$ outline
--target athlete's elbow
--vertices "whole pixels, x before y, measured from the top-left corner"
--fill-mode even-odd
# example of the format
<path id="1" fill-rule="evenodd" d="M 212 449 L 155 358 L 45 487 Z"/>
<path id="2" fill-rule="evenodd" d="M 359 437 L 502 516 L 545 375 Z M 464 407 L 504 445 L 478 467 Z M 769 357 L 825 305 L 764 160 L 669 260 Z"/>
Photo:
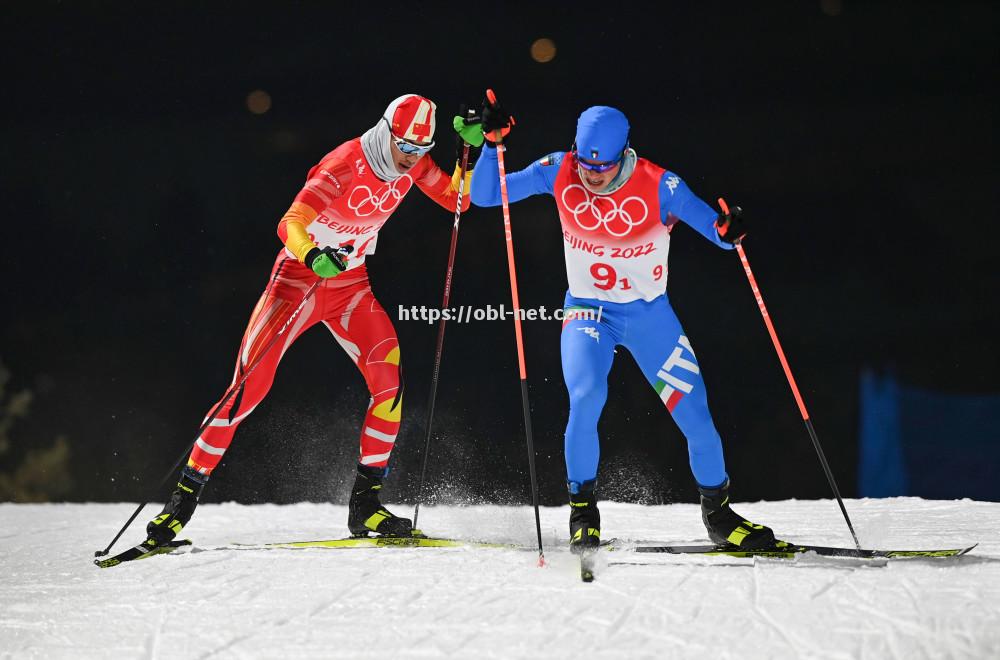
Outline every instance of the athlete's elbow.
<path id="1" fill-rule="evenodd" d="M 478 207 L 488 207 L 497 206 L 499 203 L 497 196 L 487 192 L 478 191 L 474 186 L 470 194 L 471 203 Z"/>

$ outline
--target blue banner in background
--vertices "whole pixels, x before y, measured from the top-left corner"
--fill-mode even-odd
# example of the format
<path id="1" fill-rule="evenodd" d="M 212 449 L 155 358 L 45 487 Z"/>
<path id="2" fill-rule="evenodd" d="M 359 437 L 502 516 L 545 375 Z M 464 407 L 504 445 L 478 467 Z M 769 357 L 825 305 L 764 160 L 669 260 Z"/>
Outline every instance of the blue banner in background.
<path id="1" fill-rule="evenodd" d="M 1000 502 L 1000 395 L 961 395 L 941 393 L 900 384 L 892 374 L 878 375 L 866 370 L 861 376 L 860 395 L 860 434 L 858 491 L 860 497 L 881 497 L 909 495 L 935 499 L 968 498 Z"/>

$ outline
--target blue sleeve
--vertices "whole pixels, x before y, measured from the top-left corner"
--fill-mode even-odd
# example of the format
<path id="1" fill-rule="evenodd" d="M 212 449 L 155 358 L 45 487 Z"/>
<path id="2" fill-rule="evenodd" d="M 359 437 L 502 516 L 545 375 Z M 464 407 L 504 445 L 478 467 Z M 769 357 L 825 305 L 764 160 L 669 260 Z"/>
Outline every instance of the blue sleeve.
<path id="1" fill-rule="evenodd" d="M 668 215 L 673 215 L 694 229 L 714 244 L 725 249 L 732 250 L 734 246 L 721 240 L 715 228 L 718 213 L 692 192 L 681 178 L 672 172 L 666 171 L 662 176 L 659 188 L 660 214 L 662 222 L 667 223 Z"/>
<path id="2" fill-rule="evenodd" d="M 546 193 L 553 194 L 554 182 L 564 155 L 563 153 L 554 153 L 536 161 L 526 168 L 518 172 L 508 173 L 506 178 L 508 197 L 508 201 L 512 203 L 533 195 Z M 497 152 L 495 147 L 484 146 L 480 157 L 473 170 L 470 195 L 472 203 L 478 206 L 497 206 L 501 204 Z"/>

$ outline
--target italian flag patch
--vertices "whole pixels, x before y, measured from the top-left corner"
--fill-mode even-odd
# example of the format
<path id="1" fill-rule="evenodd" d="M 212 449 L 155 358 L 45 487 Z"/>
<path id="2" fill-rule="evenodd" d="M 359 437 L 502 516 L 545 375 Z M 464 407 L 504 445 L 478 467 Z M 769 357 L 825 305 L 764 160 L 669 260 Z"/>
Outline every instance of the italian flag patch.
<path id="1" fill-rule="evenodd" d="M 676 390 L 661 379 L 653 387 L 661 399 L 668 411 L 672 412 L 683 396 L 683 392 Z"/>

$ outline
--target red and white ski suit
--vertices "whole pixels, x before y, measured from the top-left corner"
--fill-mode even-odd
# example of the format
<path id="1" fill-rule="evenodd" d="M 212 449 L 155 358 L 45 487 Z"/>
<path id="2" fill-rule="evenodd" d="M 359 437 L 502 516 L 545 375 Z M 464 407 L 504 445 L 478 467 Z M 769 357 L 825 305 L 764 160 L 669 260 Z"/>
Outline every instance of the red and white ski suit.
<path id="1" fill-rule="evenodd" d="M 233 386 L 260 356 L 260 363 L 196 441 L 187 465 L 208 476 L 221 460 L 237 428 L 266 396 L 283 354 L 303 332 L 321 322 L 358 367 L 372 396 L 360 436 L 360 464 L 383 468 L 387 463 L 399 429 L 402 407 L 401 362 L 397 337 L 390 319 L 372 293 L 365 265 L 366 257 L 375 251 L 378 232 L 414 185 L 445 209 L 455 210 L 459 172 L 450 178 L 428 157 L 421 158 L 408 172 L 391 182 L 382 181 L 371 171 L 358 138 L 340 145 L 310 170 L 306 183 L 278 225 L 278 234 L 285 245 L 275 261 L 268 283 L 251 316 L 240 347 L 233 380 Z M 289 319 L 310 286 L 320 278 L 302 262 L 310 248 L 350 247 L 345 273 L 324 280 L 277 344 L 261 357 L 261 353 Z M 463 200 L 463 210 L 468 208 L 468 198 Z"/>

